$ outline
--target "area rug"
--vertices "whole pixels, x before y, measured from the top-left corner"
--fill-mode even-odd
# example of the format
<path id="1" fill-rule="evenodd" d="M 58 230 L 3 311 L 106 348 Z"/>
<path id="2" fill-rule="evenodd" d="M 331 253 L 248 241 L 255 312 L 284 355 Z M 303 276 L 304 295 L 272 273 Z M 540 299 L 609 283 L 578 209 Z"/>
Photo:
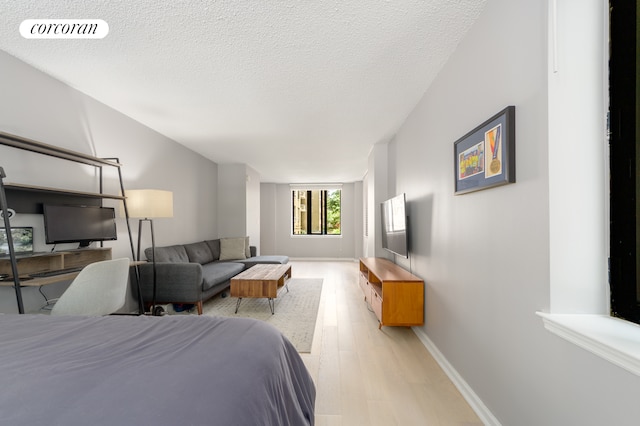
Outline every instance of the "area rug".
<path id="1" fill-rule="evenodd" d="M 272 325 L 282 332 L 291 342 L 300 353 L 309 353 L 311 349 L 323 283 L 323 279 L 291 278 L 287 283 L 289 291 L 284 287 L 279 289 L 277 298 L 275 298 L 275 314 L 271 314 L 268 299 L 264 298 L 242 298 L 237 315 L 235 313 L 237 298 L 216 296 L 203 304 L 203 315 L 233 317 L 245 317 L 259 319 Z"/>

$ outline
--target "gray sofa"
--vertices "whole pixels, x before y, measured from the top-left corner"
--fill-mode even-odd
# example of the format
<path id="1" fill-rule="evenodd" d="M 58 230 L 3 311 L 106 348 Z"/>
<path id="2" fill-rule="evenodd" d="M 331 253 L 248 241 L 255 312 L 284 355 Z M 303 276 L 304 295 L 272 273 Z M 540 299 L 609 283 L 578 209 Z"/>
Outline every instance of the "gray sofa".
<path id="1" fill-rule="evenodd" d="M 283 264 L 289 261 L 288 256 L 256 256 L 256 248 L 248 244 L 247 237 L 245 247 L 234 251 L 225 250 L 233 239 L 218 239 L 180 245 L 175 245 L 155 248 L 156 268 L 156 304 L 179 303 L 196 305 L 198 314 L 202 315 L 202 305 L 204 301 L 224 291 L 230 287 L 230 279 L 244 270 L 256 264 Z M 149 262 L 139 266 L 140 284 L 142 299 L 146 305 L 150 305 L 153 297 L 153 253 L 151 248 L 146 248 L 145 254 Z"/>

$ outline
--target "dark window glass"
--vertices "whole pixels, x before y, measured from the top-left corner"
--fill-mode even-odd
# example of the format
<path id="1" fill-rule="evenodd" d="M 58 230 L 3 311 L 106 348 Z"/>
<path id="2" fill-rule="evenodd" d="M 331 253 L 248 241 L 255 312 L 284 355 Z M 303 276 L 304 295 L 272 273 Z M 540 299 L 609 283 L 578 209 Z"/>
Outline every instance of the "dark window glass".
<path id="1" fill-rule="evenodd" d="M 640 263 L 638 245 L 639 239 L 637 221 L 640 211 L 638 192 L 640 187 L 637 167 L 640 151 L 638 141 L 639 109 L 638 82 L 638 49 L 637 2 L 630 0 L 610 0 L 610 60 L 609 64 L 610 116 L 609 125 L 610 139 L 610 258 L 611 314 L 640 324 L 640 286 L 637 273 Z"/>

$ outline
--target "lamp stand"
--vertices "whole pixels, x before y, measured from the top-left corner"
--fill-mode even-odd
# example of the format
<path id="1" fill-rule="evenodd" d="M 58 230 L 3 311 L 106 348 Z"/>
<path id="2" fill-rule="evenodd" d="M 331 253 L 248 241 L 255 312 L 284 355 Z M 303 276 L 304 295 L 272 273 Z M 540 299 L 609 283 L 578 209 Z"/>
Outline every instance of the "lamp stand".
<path id="1" fill-rule="evenodd" d="M 143 219 L 139 219 L 138 235 L 137 256 L 137 260 L 140 261 L 141 260 L 140 251 L 141 246 L 142 224 L 144 222 L 149 222 L 150 226 L 151 237 L 152 247 L 152 278 L 153 288 L 152 299 L 151 314 L 154 316 L 160 316 L 164 314 L 164 309 L 160 306 L 156 306 L 156 268 L 155 249 L 155 245 L 153 224 L 153 220 L 150 218 L 145 218 Z"/>

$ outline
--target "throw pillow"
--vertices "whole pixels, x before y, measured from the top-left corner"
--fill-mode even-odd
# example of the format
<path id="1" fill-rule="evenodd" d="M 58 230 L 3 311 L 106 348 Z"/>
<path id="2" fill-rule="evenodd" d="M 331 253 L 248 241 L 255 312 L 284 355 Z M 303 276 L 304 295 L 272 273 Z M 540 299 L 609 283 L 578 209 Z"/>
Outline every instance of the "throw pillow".
<path id="1" fill-rule="evenodd" d="M 249 240 L 249 236 L 245 237 L 246 240 L 245 245 L 245 256 L 246 258 L 250 258 L 251 257 L 250 244 Z"/>
<path id="2" fill-rule="evenodd" d="M 246 238 L 224 238 L 220 239 L 220 261 L 227 260 L 241 260 L 246 258 Z"/>

